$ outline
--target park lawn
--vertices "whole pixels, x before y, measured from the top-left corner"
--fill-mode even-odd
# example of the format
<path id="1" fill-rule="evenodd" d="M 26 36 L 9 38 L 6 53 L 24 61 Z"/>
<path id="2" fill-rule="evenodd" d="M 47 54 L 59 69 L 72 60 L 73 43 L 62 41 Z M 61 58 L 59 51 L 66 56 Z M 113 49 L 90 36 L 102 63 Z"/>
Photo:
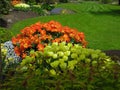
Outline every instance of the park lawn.
<path id="1" fill-rule="evenodd" d="M 59 22 L 63 25 L 65 26 L 69 26 L 69 27 L 78 29 L 80 32 L 84 32 L 87 42 L 88 40 L 88 45 L 87 47 L 95 49 L 108 50 L 116 50 L 120 49 L 120 6 L 106 5 L 98 4 L 90 2 L 86 2 L 88 3 L 74 3 L 58 4 L 57 7 L 66 8 L 73 10 L 77 13 L 69 15 L 60 15 L 42 16 L 34 18 L 27 19 L 22 21 L 20 21 L 16 23 L 12 26 L 11 30 L 13 33 L 15 35 L 19 33 L 22 28 L 23 30 L 23 28 L 39 21 L 42 22 L 47 22 L 51 20 L 54 20 Z"/>

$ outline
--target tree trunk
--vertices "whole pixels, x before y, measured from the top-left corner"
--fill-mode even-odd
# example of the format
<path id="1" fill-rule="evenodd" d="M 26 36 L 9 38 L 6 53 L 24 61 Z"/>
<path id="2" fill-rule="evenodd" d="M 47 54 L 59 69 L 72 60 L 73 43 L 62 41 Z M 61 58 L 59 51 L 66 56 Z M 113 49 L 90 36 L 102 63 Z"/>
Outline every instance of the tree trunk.
<path id="1" fill-rule="evenodd" d="M 120 0 L 118 1 L 119 3 L 118 4 L 120 5 Z"/>

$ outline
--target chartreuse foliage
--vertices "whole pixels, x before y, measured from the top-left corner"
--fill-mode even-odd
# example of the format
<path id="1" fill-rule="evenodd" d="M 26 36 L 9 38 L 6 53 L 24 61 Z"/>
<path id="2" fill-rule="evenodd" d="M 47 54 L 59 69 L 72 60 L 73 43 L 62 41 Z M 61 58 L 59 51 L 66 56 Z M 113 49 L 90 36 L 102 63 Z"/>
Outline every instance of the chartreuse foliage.
<path id="1" fill-rule="evenodd" d="M 16 73 L 13 78 L 12 76 L 9 80 L 4 86 L 9 88 L 9 90 L 13 90 L 11 89 L 18 90 L 66 90 L 100 90 L 98 89 L 105 90 L 109 90 L 107 89 L 114 90 L 119 90 L 120 84 L 120 68 L 118 64 L 110 59 L 110 57 L 106 56 L 105 53 L 104 53 L 99 50 L 95 50 L 91 49 L 83 48 L 78 44 L 64 43 L 66 42 L 59 43 L 59 44 L 56 42 L 49 45 L 44 48 L 44 52 L 40 51 L 36 51 L 32 50 L 30 51 L 30 55 L 23 59 L 19 66 L 16 70 Z"/>
<path id="2" fill-rule="evenodd" d="M 4 47 L 3 43 L 1 43 L 1 52 L 2 56 L 1 54 L 3 61 L 5 58 L 7 53 L 7 49 L 5 48 Z"/>

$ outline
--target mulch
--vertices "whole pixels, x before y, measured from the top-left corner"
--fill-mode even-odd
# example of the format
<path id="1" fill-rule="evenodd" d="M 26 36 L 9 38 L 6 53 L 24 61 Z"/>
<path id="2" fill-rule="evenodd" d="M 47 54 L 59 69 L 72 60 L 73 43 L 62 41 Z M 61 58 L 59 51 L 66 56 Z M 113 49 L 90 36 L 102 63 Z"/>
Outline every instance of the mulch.
<path id="1" fill-rule="evenodd" d="M 4 15 L 3 18 L 4 19 L 7 21 L 7 28 L 10 28 L 12 25 L 13 24 L 19 21 L 29 18 L 37 17 L 40 16 L 36 13 L 31 11 L 25 11 L 27 12 L 21 11 L 14 11 L 10 12 L 8 15 Z M 107 53 L 105 54 L 113 58 L 113 60 L 117 60 L 116 59 L 120 61 L 120 50 L 107 50 L 103 52 Z"/>
<path id="2" fill-rule="evenodd" d="M 107 53 L 105 54 L 111 57 L 112 59 L 112 60 L 116 61 L 120 61 L 120 50 L 107 50 L 103 52 Z"/>

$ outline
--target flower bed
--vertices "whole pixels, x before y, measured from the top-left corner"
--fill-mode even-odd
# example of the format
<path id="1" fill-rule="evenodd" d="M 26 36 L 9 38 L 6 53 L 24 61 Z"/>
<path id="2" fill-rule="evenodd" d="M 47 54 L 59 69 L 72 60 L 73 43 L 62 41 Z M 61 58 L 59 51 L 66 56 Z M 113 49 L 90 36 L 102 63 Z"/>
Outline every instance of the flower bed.
<path id="1" fill-rule="evenodd" d="M 120 67 L 118 63 L 114 61 L 108 56 L 100 50 L 96 50 L 85 48 L 87 43 L 86 42 L 84 34 L 85 33 L 79 32 L 75 29 L 70 28 L 66 26 L 62 26 L 59 22 L 53 21 L 51 21 L 47 23 L 41 23 L 39 22 L 32 25 L 21 30 L 21 33 L 16 36 L 12 38 L 12 43 L 10 42 L 6 42 L 3 46 L 2 44 L 2 49 L 3 61 L 5 65 L 4 76 L 5 77 L 4 81 L 5 82 L 0 85 L 0 88 L 5 89 L 10 89 L 18 90 L 16 89 L 23 90 L 50 90 L 48 89 L 57 90 L 99 90 L 97 89 L 105 90 L 109 89 L 114 90 L 114 89 L 119 90 L 120 84 Z M 11 45 L 12 51 L 14 47 L 14 51 L 11 53 L 19 57 L 15 58 L 9 58 L 10 55 L 6 55 L 7 50 L 9 54 L 9 45 Z M 22 60 L 18 60 L 21 56 Z M 8 56 L 8 58 L 4 58 Z M 7 48 L 4 47 L 6 46 Z"/>
<path id="2" fill-rule="evenodd" d="M 51 21 L 47 23 L 41 23 L 39 22 L 32 25 L 23 29 L 22 31 L 21 29 L 21 34 L 19 34 L 15 37 L 12 38 L 12 42 L 15 47 L 16 48 L 14 48 L 17 55 L 22 57 L 23 58 L 27 55 L 29 54 L 30 49 L 34 49 L 36 51 L 38 50 L 43 51 L 44 47 L 49 44 L 53 42 L 63 42 L 63 41 L 67 42 L 78 43 L 82 45 L 84 47 L 86 47 L 86 42 L 84 37 L 84 33 L 80 32 L 77 31 L 77 30 L 70 28 L 66 26 L 63 26 L 59 23 L 55 21 Z"/>

